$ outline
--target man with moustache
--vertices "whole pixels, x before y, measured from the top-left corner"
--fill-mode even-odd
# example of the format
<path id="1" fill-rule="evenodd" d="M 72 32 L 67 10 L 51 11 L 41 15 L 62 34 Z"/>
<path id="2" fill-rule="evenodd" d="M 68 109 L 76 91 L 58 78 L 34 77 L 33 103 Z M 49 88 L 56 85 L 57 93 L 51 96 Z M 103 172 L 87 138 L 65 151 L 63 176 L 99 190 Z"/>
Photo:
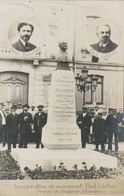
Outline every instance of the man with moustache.
<path id="1" fill-rule="evenodd" d="M 82 109 L 82 113 L 78 116 L 77 120 L 77 124 L 81 130 L 81 134 L 82 148 L 85 148 L 86 146 L 87 138 L 89 137 L 90 129 L 92 123 L 91 122 L 91 118 L 89 114 L 88 113 L 88 108 L 83 106 Z"/>
<path id="2" fill-rule="evenodd" d="M 21 22 L 23 23 L 19 23 L 17 28 L 19 35 L 20 39 L 15 43 L 12 45 L 16 50 L 23 52 L 29 52 L 35 49 L 37 47 L 29 42 L 29 41 L 32 34 L 34 30 L 34 26 L 25 22 Z"/>
<path id="3" fill-rule="evenodd" d="M 34 128 L 36 139 L 36 148 L 40 148 L 39 147 L 41 143 L 41 148 L 43 148 L 43 145 L 41 141 L 42 137 L 42 129 L 45 125 L 47 121 L 47 117 L 46 113 L 45 113 L 42 111 L 44 107 L 43 105 L 38 105 L 37 109 L 38 107 L 38 112 L 35 114 L 34 119 Z"/>
<path id="4" fill-rule="evenodd" d="M 33 121 L 31 113 L 28 112 L 29 108 L 30 108 L 28 104 L 24 104 L 26 105 L 23 105 L 23 112 L 19 114 L 18 119 L 19 124 L 20 138 L 19 148 L 27 148 L 28 141 L 29 135 L 31 131 L 31 128 Z"/>
<path id="5" fill-rule="evenodd" d="M 106 119 L 106 123 L 108 132 L 108 150 L 112 151 L 112 141 L 114 135 L 114 139 L 115 151 L 118 151 L 118 126 L 120 122 L 119 115 L 118 117 L 116 109 L 110 108 L 109 111 L 109 113 Z"/>
<path id="6" fill-rule="evenodd" d="M 17 139 L 18 131 L 18 115 L 16 113 L 17 106 L 16 105 L 12 105 L 11 109 L 11 113 L 7 115 L 6 120 L 7 131 L 8 141 L 8 151 L 11 151 L 11 143 L 13 144 L 13 148 L 16 148 Z"/>
<path id="7" fill-rule="evenodd" d="M 110 38 L 111 34 L 111 29 L 109 25 L 107 24 L 102 24 L 104 25 L 99 25 L 97 28 L 97 35 L 99 39 L 99 42 L 94 44 L 90 45 L 95 51 L 102 53 L 107 53 L 111 52 L 117 48 L 118 46 L 116 43 L 112 42 Z"/>

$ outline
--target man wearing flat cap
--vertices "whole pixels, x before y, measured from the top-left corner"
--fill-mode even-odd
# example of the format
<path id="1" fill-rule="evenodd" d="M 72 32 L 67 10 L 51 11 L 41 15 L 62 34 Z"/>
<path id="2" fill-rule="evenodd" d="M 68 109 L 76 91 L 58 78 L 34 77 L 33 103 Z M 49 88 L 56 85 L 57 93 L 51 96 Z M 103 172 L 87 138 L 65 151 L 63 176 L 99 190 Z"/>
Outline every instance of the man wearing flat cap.
<path id="1" fill-rule="evenodd" d="M 8 141 L 8 150 L 11 151 L 11 143 L 13 144 L 13 148 L 16 148 L 17 139 L 18 131 L 18 115 L 16 113 L 17 106 L 16 105 L 12 105 L 11 109 L 11 113 L 7 115 L 6 120 L 7 131 Z"/>
<path id="2" fill-rule="evenodd" d="M 39 147 L 41 143 L 41 148 L 43 148 L 43 145 L 41 141 L 42 141 L 42 129 L 45 125 L 47 121 L 47 117 L 46 113 L 43 112 L 43 110 L 44 106 L 42 105 L 38 105 L 37 108 L 38 108 L 38 112 L 35 114 L 34 119 L 34 128 L 36 139 L 36 148 L 40 148 Z"/>
<path id="3" fill-rule="evenodd" d="M 87 139 L 89 135 L 91 123 L 91 119 L 90 115 L 88 115 L 87 111 L 88 113 L 88 108 L 86 107 L 82 107 L 82 113 L 78 116 L 77 120 L 77 124 L 81 130 L 81 134 L 82 148 L 85 148 L 86 146 Z"/>
<path id="4" fill-rule="evenodd" d="M 20 139 L 19 148 L 27 148 L 28 140 L 29 135 L 31 131 L 31 128 L 33 121 L 31 113 L 28 112 L 29 108 L 30 108 L 28 104 L 24 104 L 26 105 L 23 105 L 23 112 L 19 114 L 18 118 L 19 122 Z"/>

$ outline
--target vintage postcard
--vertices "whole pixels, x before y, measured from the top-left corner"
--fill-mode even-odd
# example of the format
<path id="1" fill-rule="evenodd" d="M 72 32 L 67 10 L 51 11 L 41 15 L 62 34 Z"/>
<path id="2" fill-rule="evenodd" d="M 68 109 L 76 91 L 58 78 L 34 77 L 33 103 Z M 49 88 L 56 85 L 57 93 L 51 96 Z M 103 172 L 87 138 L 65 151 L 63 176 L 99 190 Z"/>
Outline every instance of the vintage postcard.
<path id="1" fill-rule="evenodd" d="M 57 196 L 108 195 L 115 196 L 124 195 L 124 83 L 124 1 L 66 0 L 0 0 L 0 112 L 0 196 Z"/>

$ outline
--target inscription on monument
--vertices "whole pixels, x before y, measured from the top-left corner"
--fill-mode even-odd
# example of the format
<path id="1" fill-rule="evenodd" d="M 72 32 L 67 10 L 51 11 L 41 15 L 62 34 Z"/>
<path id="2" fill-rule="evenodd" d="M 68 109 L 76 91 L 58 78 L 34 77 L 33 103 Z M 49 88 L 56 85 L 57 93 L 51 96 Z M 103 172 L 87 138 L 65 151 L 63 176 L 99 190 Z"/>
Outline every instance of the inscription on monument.
<path id="1" fill-rule="evenodd" d="M 80 131 L 77 126 L 76 123 L 75 101 L 75 81 L 73 73 L 70 71 L 62 71 L 58 70 L 53 73 L 52 79 L 51 90 L 51 94 L 49 106 L 48 115 L 48 122 L 45 128 L 44 132 L 44 136 L 45 138 L 45 133 L 49 132 L 48 134 L 50 138 L 50 142 L 52 147 L 63 149 L 70 149 L 70 148 L 74 149 L 79 147 L 81 142 L 80 135 Z M 48 142 L 47 139 L 46 142 Z"/>

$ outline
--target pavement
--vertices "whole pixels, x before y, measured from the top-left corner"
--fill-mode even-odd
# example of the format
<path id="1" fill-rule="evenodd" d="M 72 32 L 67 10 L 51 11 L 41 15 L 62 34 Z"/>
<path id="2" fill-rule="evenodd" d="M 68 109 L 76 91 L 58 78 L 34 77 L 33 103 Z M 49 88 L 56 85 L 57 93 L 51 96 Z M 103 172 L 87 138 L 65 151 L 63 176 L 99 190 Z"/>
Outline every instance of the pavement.
<path id="1" fill-rule="evenodd" d="M 124 141 L 118 143 L 119 149 L 118 151 L 124 151 Z M 95 148 L 95 144 L 86 144 L 86 149 L 89 149 L 94 150 Z M 36 145 L 34 144 L 36 143 L 29 143 L 28 146 L 28 148 L 32 149 L 30 148 L 34 149 Z M 2 144 L 0 144 L 0 151 L 8 150 L 7 149 L 7 143 L 4 148 L 3 146 L 2 148 Z M 108 144 L 105 145 L 105 150 L 107 150 L 108 146 Z M 114 149 L 114 143 L 113 145 L 113 151 Z M 19 148 L 18 145 L 17 143 L 17 148 Z M 100 151 L 100 147 L 99 145 L 99 149 Z"/>

